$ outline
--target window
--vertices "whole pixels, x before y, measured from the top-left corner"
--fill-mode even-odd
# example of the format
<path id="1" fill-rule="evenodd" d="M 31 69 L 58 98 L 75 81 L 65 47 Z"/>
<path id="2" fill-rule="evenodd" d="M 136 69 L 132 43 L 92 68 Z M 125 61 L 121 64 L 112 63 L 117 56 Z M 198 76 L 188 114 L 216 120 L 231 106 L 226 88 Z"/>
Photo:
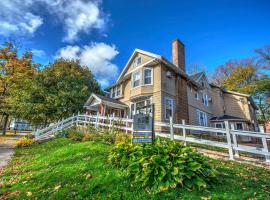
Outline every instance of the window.
<path id="1" fill-rule="evenodd" d="M 241 123 L 236 123 L 236 130 L 243 130 L 243 124 Z"/>
<path id="2" fill-rule="evenodd" d="M 208 125 L 207 114 L 206 113 L 199 110 L 197 110 L 197 116 L 199 121 L 199 125 L 202 126 L 207 126 Z"/>
<path id="3" fill-rule="evenodd" d="M 151 104 L 152 100 L 151 97 L 145 100 L 132 103 L 131 104 L 131 109 L 130 107 L 131 113 L 131 118 L 132 118 L 134 114 L 143 113 L 152 113 Z"/>
<path id="4" fill-rule="evenodd" d="M 152 84 L 152 69 L 148 68 L 147 68 L 145 69 L 144 70 L 144 85 L 148 85 Z"/>
<path id="5" fill-rule="evenodd" d="M 165 119 L 168 120 L 169 120 L 170 117 L 173 116 L 173 99 L 169 98 L 165 98 Z"/>
<path id="6" fill-rule="evenodd" d="M 204 105 L 208 106 L 208 95 L 206 94 L 204 94 Z"/>
<path id="7" fill-rule="evenodd" d="M 111 91 L 111 98 L 115 98 L 116 94 L 116 88 L 112 88 Z"/>
<path id="8" fill-rule="evenodd" d="M 116 87 L 116 96 L 119 97 L 120 96 L 120 92 L 121 86 L 117 86 L 119 87 Z"/>
<path id="9" fill-rule="evenodd" d="M 207 106 L 208 106 L 208 95 L 206 94 L 202 94 L 202 103 Z"/>
<path id="10" fill-rule="evenodd" d="M 203 81 L 201 83 L 202 87 L 205 87 L 205 85 Z"/>
<path id="11" fill-rule="evenodd" d="M 216 128 L 225 129 L 225 123 L 215 123 L 215 126 Z M 216 132 L 216 135 L 220 135 L 221 136 L 225 135 L 225 133 L 220 132 Z"/>
<path id="12" fill-rule="evenodd" d="M 199 95 L 197 91 L 195 91 L 194 95 L 195 99 L 199 100 L 197 99 L 199 99 Z"/>
<path id="13" fill-rule="evenodd" d="M 133 63 L 133 67 L 136 67 L 141 64 L 141 57 L 138 57 L 134 59 Z"/>
<path id="14" fill-rule="evenodd" d="M 133 88 L 139 86 L 140 84 L 140 72 L 136 72 L 134 73 L 133 74 L 133 78 L 132 76 L 133 80 L 133 85 L 132 83 Z"/>

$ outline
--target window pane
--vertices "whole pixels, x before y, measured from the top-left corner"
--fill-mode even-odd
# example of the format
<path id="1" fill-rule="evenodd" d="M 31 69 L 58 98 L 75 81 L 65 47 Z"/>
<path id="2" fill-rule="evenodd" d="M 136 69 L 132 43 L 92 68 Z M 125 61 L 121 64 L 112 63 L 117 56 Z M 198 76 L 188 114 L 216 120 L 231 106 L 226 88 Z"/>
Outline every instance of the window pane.
<path id="1" fill-rule="evenodd" d="M 144 72 L 144 84 L 151 84 L 152 74 L 152 70 L 150 69 L 145 69 Z"/>
<path id="2" fill-rule="evenodd" d="M 242 123 L 236 123 L 236 129 L 239 130 L 243 130 L 243 128 Z"/>
<path id="3" fill-rule="evenodd" d="M 169 119 L 171 115 L 172 117 L 173 114 L 173 100 L 171 99 L 166 98 L 165 101 L 165 119 Z"/>
<path id="4" fill-rule="evenodd" d="M 137 72 L 133 74 L 133 87 L 135 87 L 139 86 L 140 82 L 140 74 L 141 73 Z"/>

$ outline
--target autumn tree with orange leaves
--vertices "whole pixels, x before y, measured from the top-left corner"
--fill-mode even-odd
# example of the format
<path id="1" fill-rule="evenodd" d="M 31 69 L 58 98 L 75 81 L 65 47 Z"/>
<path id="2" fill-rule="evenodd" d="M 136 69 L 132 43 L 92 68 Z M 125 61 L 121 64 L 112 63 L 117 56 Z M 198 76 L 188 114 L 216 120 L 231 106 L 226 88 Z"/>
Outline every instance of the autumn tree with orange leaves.
<path id="1" fill-rule="evenodd" d="M 8 120 L 11 115 L 12 106 L 12 101 L 11 97 L 14 92 L 21 92 L 31 85 L 31 80 L 33 79 L 33 75 L 36 73 L 36 69 L 37 65 L 33 64 L 32 57 L 32 53 L 27 51 L 20 56 L 18 52 L 18 48 L 12 43 L 6 43 L 0 47 L 0 113 L 2 116 L 3 121 L 2 128 L 2 132 L 5 136 L 7 127 Z"/>

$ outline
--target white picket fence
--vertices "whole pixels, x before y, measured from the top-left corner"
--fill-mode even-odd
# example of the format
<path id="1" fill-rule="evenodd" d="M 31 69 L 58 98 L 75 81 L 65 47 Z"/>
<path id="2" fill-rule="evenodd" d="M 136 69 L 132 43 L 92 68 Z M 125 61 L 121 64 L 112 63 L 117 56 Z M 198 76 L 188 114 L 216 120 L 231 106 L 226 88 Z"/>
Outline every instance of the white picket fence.
<path id="1" fill-rule="evenodd" d="M 82 126 L 86 126 L 90 124 L 98 128 L 99 126 L 106 127 L 110 128 L 114 126 L 115 128 L 120 129 L 126 132 L 127 133 L 132 131 L 133 120 L 128 118 L 120 118 L 112 116 L 110 116 L 106 117 L 106 116 L 93 115 L 79 114 L 78 112 L 78 115 L 73 115 L 73 116 L 53 124 L 51 124 L 47 127 L 43 129 L 39 130 L 36 131 L 32 133 L 35 137 L 36 140 L 39 140 L 48 139 L 55 136 L 56 133 L 63 130 L 71 127 L 80 125 Z"/>
<path id="2" fill-rule="evenodd" d="M 270 154 L 269 149 L 267 144 L 267 140 L 270 140 L 270 134 L 257 132 L 245 131 L 234 130 L 230 129 L 228 121 L 225 121 L 225 129 L 216 128 L 191 125 L 187 125 L 183 119 L 182 124 L 174 124 L 171 118 L 169 123 L 161 122 L 155 122 L 155 128 L 159 127 L 159 130 L 162 130 L 162 127 L 169 130 L 169 133 L 159 132 L 155 131 L 155 135 L 159 137 L 169 138 L 172 140 L 179 140 L 185 142 L 183 143 L 189 142 L 223 148 L 228 149 L 229 153 L 229 159 L 233 160 L 239 157 L 239 153 L 242 152 L 260 155 L 266 157 L 266 162 L 270 163 Z M 40 140 L 47 139 L 53 137 L 57 132 L 73 126 L 86 126 L 90 124 L 96 127 L 107 127 L 109 128 L 114 127 L 122 130 L 127 133 L 132 133 L 133 129 L 133 120 L 126 118 L 119 118 L 112 116 L 108 117 L 104 116 L 94 115 L 78 114 L 58 122 L 47 127 L 41 130 L 38 130 L 32 134 L 34 134 L 36 140 Z M 186 133 L 189 131 L 197 131 L 207 133 L 224 133 L 226 136 L 226 142 L 221 142 L 191 137 Z M 262 143 L 262 147 L 257 147 L 239 144 L 238 137 L 236 136 L 244 136 L 254 138 L 259 138 Z M 181 135 L 175 135 L 176 129 L 181 129 Z"/>

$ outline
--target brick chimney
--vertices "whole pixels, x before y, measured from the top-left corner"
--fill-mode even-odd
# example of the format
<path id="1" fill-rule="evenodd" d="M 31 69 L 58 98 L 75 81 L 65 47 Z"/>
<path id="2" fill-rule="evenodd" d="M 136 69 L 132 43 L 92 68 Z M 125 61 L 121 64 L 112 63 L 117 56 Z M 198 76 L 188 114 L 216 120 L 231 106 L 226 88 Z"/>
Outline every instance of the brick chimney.
<path id="1" fill-rule="evenodd" d="M 185 71 L 185 49 L 184 45 L 179 39 L 175 39 L 174 41 L 173 39 L 172 46 L 172 60 L 173 64 L 179 67 L 184 71 Z"/>

